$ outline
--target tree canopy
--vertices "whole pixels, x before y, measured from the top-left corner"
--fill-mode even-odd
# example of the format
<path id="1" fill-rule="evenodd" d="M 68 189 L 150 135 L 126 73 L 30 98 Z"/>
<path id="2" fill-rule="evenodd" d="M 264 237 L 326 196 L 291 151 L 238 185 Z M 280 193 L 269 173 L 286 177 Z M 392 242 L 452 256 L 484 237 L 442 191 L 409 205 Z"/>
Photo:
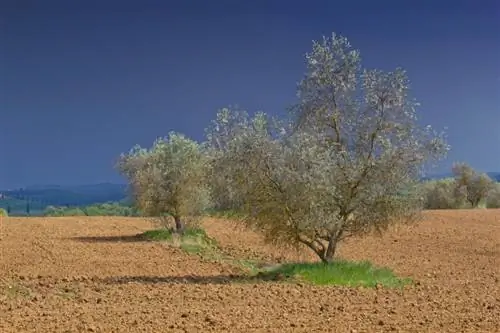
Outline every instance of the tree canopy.
<path id="1" fill-rule="evenodd" d="M 449 148 L 443 134 L 435 131 L 429 126 L 421 126 L 417 120 L 417 102 L 410 96 L 410 85 L 405 71 L 399 68 L 389 72 L 362 68 L 359 51 L 353 49 L 346 38 L 334 34 L 328 38 L 313 42 L 312 51 L 306 55 L 306 73 L 298 85 L 297 102 L 290 110 L 289 116 L 279 119 L 260 112 L 251 117 L 243 110 L 227 108 L 221 109 L 206 131 L 206 141 L 202 146 L 180 135 L 170 135 L 169 139 L 157 141 L 149 151 L 136 147 L 121 159 L 121 171 L 128 177 L 142 209 L 157 215 L 166 212 L 178 217 L 197 212 L 201 209 L 205 191 L 209 190 L 212 207 L 234 209 L 244 216 L 245 224 L 261 232 L 269 242 L 280 244 L 305 245 L 315 252 L 323 262 L 333 261 L 338 243 L 347 237 L 386 230 L 391 224 L 414 221 L 422 208 L 423 200 L 416 187 L 423 170 L 445 156 Z"/>

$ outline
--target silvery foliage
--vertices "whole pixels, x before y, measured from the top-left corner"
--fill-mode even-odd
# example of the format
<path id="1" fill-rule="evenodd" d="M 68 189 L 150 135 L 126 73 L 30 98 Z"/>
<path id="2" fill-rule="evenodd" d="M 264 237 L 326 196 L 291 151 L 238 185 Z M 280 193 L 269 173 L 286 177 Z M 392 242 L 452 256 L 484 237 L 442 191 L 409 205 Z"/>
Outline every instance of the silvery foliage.
<path id="1" fill-rule="evenodd" d="M 415 187 L 423 166 L 444 156 L 448 149 L 444 136 L 433 131 L 431 127 L 419 127 L 416 116 L 416 103 L 408 99 L 409 85 L 405 72 L 400 69 L 388 73 L 376 70 L 361 70 L 359 52 L 352 50 L 346 38 L 335 36 L 313 43 L 313 51 L 306 55 L 307 71 L 298 88 L 299 103 L 292 111 L 290 121 L 277 121 L 261 113 L 251 120 L 246 118 L 242 126 L 236 126 L 238 135 L 225 137 L 224 149 L 219 158 L 233 189 L 243 201 L 248 223 L 264 233 L 269 242 L 307 245 L 325 262 L 333 259 L 338 242 L 346 237 L 385 229 L 393 222 L 411 220 L 421 208 L 422 200 Z"/>
<path id="2" fill-rule="evenodd" d="M 493 186 L 492 190 L 488 193 L 488 197 L 486 199 L 486 207 L 489 208 L 500 208 L 500 183 L 495 183 Z"/>
<path id="3" fill-rule="evenodd" d="M 140 209 L 147 215 L 159 218 L 163 223 L 167 223 L 166 214 L 172 215 L 175 219 L 186 218 L 192 219 L 203 211 L 208 203 L 208 190 L 205 182 L 207 159 L 201 146 L 196 142 L 180 134 L 172 132 L 166 137 L 157 139 L 149 150 L 135 145 L 128 154 L 122 154 L 118 166 L 120 171 L 129 181 L 134 198 Z"/>
<path id="4" fill-rule="evenodd" d="M 212 205 L 216 210 L 235 210 L 241 207 L 242 199 L 236 191 L 233 182 L 231 168 L 236 166 L 228 162 L 224 159 L 232 141 L 238 138 L 244 133 L 249 131 L 252 126 L 252 122 L 247 112 L 236 107 L 234 108 L 222 108 L 217 112 L 216 119 L 212 121 L 206 131 L 207 142 L 206 143 L 207 152 L 210 158 L 210 170 L 208 178 L 210 185 L 210 190 Z"/>
<path id="5" fill-rule="evenodd" d="M 451 178 L 446 178 L 444 179 L 431 180 L 420 183 L 420 187 L 422 190 L 424 198 L 424 209 L 458 209 L 466 207 L 466 195 L 461 189 L 457 187 L 455 179 Z"/>
<path id="6" fill-rule="evenodd" d="M 494 190 L 495 183 L 487 174 L 478 172 L 468 165 L 464 163 L 456 163 L 452 169 L 455 179 L 457 190 L 462 191 L 466 199 L 470 204 L 474 208 L 478 206 L 480 202 L 488 197 L 490 191 Z"/>

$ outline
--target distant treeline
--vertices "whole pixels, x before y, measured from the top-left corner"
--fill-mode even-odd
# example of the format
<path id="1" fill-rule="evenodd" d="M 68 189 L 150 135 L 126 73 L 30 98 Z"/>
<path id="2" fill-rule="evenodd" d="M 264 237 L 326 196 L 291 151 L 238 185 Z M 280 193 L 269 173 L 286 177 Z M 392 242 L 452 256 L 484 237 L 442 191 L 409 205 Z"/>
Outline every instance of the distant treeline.
<path id="1" fill-rule="evenodd" d="M 72 186 L 59 186 L 55 185 L 41 186 L 32 186 L 20 189 L 0 191 L 6 198 L 15 199 L 45 206 L 51 205 L 60 206 L 83 206 L 97 203 L 112 202 L 118 202 L 124 200 L 127 196 L 127 186 L 122 184 L 103 183 L 99 184 Z"/>
<path id="2" fill-rule="evenodd" d="M 0 208 L 3 208 L 10 215 L 27 216 L 25 215 L 38 216 L 43 215 L 47 207 L 61 207 L 70 210 L 76 207 L 83 208 L 83 207 L 99 205 L 105 203 L 117 203 L 122 206 L 130 206 L 130 202 L 127 198 L 126 184 L 117 184 L 103 183 L 98 184 L 75 186 L 59 186 L 55 185 L 41 186 L 32 186 L 21 189 L 0 191 L 1 196 L 0 201 Z"/>
<path id="3" fill-rule="evenodd" d="M 493 209 L 500 208 L 500 182 L 489 183 L 473 182 L 469 185 L 469 190 L 457 186 L 457 180 L 450 177 L 445 179 L 431 180 L 423 182 L 421 187 L 424 199 L 424 209 L 432 210 L 439 209 L 454 209 L 483 208 L 489 208 Z"/>
<path id="4" fill-rule="evenodd" d="M 141 216 L 140 212 L 132 206 L 131 202 L 127 197 L 126 186 L 119 184 L 98 184 L 91 185 L 68 187 L 49 186 L 43 187 L 30 187 L 25 189 L 12 191 L 1 191 L 0 208 L 4 215 L 15 216 Z M 427 179 L 422 182 L 424 209 L 451 209 L 470 208 L 471 204 L 466 200 L 468 196 L 457 190 L 456 182 L 453 177 L 438 179 Z M 500 182 L 493 186 L 485 197 L 481 198 L 479 206 L 486 208 L 500 208 Z M 500 180 L 500 173 L 491 173 L 487 175 L 494 180 Z"/>
<path id="5" fill-rule="evenodd" d="M 62 207 L 50 206 L 46 207 L 42 214 L 42 215 L 47 216 L 51 216 L 55 217 L 60 216 L 141 216 L 141 214 L 138 210 L 133 207 L 125 205 L 118 203 L 103 203 L 80 207 Z"/>

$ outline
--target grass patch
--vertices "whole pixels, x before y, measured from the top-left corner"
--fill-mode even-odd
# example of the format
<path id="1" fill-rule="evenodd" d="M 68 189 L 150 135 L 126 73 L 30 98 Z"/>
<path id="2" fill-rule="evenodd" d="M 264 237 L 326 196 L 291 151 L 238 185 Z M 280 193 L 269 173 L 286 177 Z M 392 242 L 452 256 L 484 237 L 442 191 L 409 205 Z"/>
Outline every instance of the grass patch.
<path id="1" fill-rule="evenodd" d="M 235 210 L 207 210 L 205 213 L 207 216 L 219 218 L 234 219 L 241 219 L 245 216 L 239 212 Z"/>
<path id="2" fill-rule="evenodd" d="M 411 279 L 406 279 L 398 278 L 389 268 L 379 268 L 375 267 L 369 262 L 336 261 L 330 264 L 318 263 L 294 263 L 277 266 L 261 272 L 258 275 L 264 278 L 269 278 L 275 280 L 286 279 L 303 281 L 318 285 L 336 285 L 354 287 L 360 286 L 369 287 L 376 287 L 378 284 L 386 287 L 400 287 L 412 283 Z"/>
<path id="3" fill-rule="evenodd" d="M 62 290 L 55 294 L 58 296 L 64 299 L 68 299 L 67 300 L 76 298 L 77 296 L 76 292 L 71 290 Z"/>
<path id="4" fill-rule="evenodd" d="M 217 250 L 217 245 L 216 241 L 209 237 L 203 229 L 199 228 L 188 228 L 181 235 L 177 234 L 171 229 L 160 229 L 150 230 L 143 233 L 140 236 L 144 239 L 152 241 L 164 241 L 180 248 L 189 253 L 201 255 L 205 254 L 209 252 L 213 252 Z"/>
<path id="5" fill-rule="evenodd" d="M 184 234 L 180 238 L 180 247 L 186 252 L 203 256 L 207 256 L 214 257 L 218 252 L 218 247 L 216 241 L 208 236 L 204 230 L 200 228 L 187 229 Z"/>
<path id="6" fill-rule="evenodd" d="M 173 235 L 172 230 L 168 229 L 164 228 L 166 229 L 161 229 L 149 230 L 139 235 L 143 238 L 147 240 L 154 241 L 169 241 L 173 239 Z"/>
<path id="7" fill-rule="evenodd" d="M 250 280 L 258 279 L 280 281 L 284 280 L 305 282 L 317 285 L 333 285 L 355 287 L 361 286 L 366 287 L 375 287 L 379 285 L 392 288 L 398 288 L 412 283 L 411 279 L 397 277 L 391 269 L 375 267 L 369 261 L 357 262 L 338 260 L 330 264 L 318 263 L 292 263 L 267 267 L 262 268 L 262 263 L 256 260 L 232 258 L 224 254 L 215 240 L 209 237 L 202 228 L 192 228 L 187 230 L 181 235 L 175 234 L 172 230 L 166 229 L 151 230 L 141 234 L 145 239 L 155 241 L 165 241 L 173 246 L 177 246 L 188 253 L 198 255 L 202 258 L 222 262 L 226 262 L 239 267 Z"/>
<path id="8" fill-rule="evenodd" d="M 151 241 L 163 241 L 170 245 L 181 248 L 185 252 L 199 256 L 206 260 L 228 263 L 239 268 L 246 274 L 252 276 L 256 274 L 260 271 L 257 267 L 257 261 L 244 259 L 236 259 L 231 257 L 223 252 L 218 245 L 215 239 L 209 237 L 205 230 L 198 228 L 188 228 L 182 235 L 178 235 L 170 229 L 158 229 L 147 231 L 139 235 L 143 239 Z"/>
<path id="9" fill-rule="evenodd" d="M 32 293 L 30 289 L 19 284 L 13 283 L 9 283 L 9 284 L 1 286 L 0 293 L 0 295 L 2 295 L 9 299 L 23 298 L 27 298 L 31 296 Z"/>
<path id="10" fill-rule="evenodd" d="M 254 275 L 257 274 L 262 271 L 260 267 L 262 264 L 262 262 L 257 260 L 247 259 L 234 259 L 233 258 L 232 263 L 237 266 L 241 269 L 248 274 Z"/>

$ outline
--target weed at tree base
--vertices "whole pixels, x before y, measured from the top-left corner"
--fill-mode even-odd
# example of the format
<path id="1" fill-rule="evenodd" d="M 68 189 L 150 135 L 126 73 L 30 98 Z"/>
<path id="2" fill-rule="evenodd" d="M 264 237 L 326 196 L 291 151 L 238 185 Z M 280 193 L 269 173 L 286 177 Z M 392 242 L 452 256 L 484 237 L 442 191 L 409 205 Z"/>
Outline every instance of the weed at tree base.
<path id="1" fill-rule="evenodd" d="M 397 277 L 389 268 L 380 268 L 374 267 L 369 261 L 356 262 L 341 260 L 326 264 L 321 262 L 315 263 L 292 263 L 280 265 L 262 271 L 257 275 L 265 279 L 300 281 L 318 285 L 333 285 L 353 287 L 375 287 L 379 285 L 386 287 L 402 287 L 412 283 L 411 279 Z"/>

